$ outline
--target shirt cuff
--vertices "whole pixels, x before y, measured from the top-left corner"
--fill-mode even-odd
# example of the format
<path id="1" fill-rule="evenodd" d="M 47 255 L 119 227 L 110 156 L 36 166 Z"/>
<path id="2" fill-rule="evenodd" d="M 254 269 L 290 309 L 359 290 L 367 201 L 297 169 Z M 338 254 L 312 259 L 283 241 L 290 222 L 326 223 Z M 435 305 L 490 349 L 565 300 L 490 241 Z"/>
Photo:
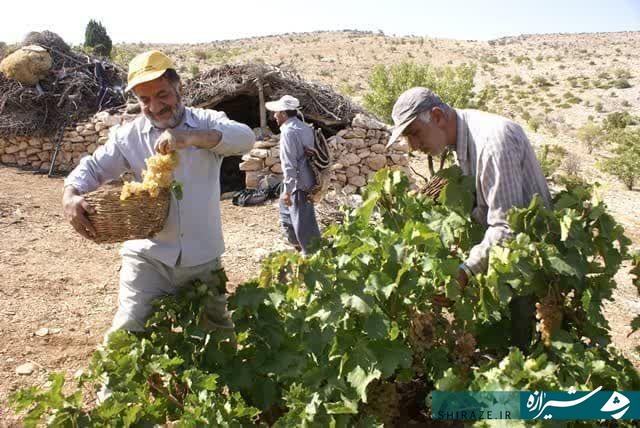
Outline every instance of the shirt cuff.
<path id="1" fill-rule="evenodd" d="M 460 269 L 464 271 L 468 278 L 471 278 L 475 276 L 475 275 L 470 267 L 465 263 L 461 263 L 459 266 Z"/>

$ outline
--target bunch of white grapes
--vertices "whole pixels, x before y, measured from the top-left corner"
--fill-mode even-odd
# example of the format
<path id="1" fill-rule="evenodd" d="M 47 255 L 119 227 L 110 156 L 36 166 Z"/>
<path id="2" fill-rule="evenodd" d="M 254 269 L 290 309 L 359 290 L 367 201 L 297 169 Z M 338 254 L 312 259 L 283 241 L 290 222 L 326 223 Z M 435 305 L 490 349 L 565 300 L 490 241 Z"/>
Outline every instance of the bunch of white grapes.
<path id="1" fill-rule="evenodd" d="M 159 194 L 161 189 L 170 187 L 173 177 L 173 171 L 177 166 L 179 159 L 177 152 L 173 152 L 167 155 L 157 154 L 146 159 L 147 169 L 142 171 L 143 183 L 135 182 L 126 182 L 122 189 L 120 199 L 124 201 L 131 196 L 139 194 L 144 191 L 148 192 L 150 196 L 156 198 Z"/>

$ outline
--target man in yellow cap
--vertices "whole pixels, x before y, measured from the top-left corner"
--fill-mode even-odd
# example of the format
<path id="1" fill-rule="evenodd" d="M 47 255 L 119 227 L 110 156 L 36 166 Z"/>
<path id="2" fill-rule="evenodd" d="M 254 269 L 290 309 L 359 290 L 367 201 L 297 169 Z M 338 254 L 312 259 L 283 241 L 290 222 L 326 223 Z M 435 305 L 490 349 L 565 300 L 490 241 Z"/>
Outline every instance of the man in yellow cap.
<path id="1" fill-rule="evenodd" d="M 151 313 L 151 301 L 163 295 L 175 294 L 179 288 L 197 278 L 205 281 L 214 278 L 212 272 L 221 270 L 220 257 L 224 250 L 219 203 L 220 197 L 219 175 L 223 157 L 244 154 L 252 148 L 255 137 L 250 127 L 231 120 L 222 112 L 185 107 L 181 98 L 181 82 L 171 60 L 160 51 L 150 51 L 136 56 L 129 65 L 127 91 L 133 91 L 139 102 L 143 115 L 112 132 L 107 143 L 96 150 L 92 156 L 84 157 L 65 181 L 63 204 L 65 216 L 78 233 L 89 238 L 96 232 L 85 214 L 89 207 L 81 195 L 95 189 L 107 181 L 118 178 L 123 172 L 131 171 L 140 182 L 146 159 L 157 152 L 165 154 L 177 150 L 181 157 L 173 177 L 184 185 L 183 199 L 179 201 L 172 196 L 170 211 L 163 230 L 151 239 L 125 241 L 121 251 L 122 263 L 120 274 L 119 306 L 110 331 L 121 329 L 132 331 L 143 331 L 146 319 Z M 226 297 L 222 294 L 208 303 L 208 318 L 212 327 L 233 328 L 226 308 Z"/>

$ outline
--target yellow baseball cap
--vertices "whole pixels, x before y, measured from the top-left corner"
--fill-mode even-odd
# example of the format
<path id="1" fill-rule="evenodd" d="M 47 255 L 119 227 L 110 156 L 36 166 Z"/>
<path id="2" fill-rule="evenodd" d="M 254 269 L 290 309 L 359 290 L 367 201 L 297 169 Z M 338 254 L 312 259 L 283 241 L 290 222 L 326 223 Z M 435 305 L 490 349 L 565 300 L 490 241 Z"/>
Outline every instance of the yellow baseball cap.
<path id="1" fill-rule="evenodd" d="M 125 91 L 129 91 L 137 85 L 143 83 L 156 79 L 163 75 L 167 69 L 174 68 L 173 61 L 163 53 L 157 50 L 152 50 L 140 54 L 133 58 L 129 63 L 128 76 L 128 84 Z"/>

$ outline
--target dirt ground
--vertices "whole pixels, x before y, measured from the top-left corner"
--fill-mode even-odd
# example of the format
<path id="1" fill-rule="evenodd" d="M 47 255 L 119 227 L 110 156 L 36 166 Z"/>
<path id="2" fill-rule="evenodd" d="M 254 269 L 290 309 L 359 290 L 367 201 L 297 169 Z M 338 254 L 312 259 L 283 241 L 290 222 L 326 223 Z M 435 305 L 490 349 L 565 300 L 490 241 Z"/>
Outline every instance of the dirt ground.
<path id="1" fill-rule="evenodd" d="M 69 376 L 86 366 L 92 353 L 108 327 L 117 305 L 117 283 L 119 264 L 118 245 L 98 245 L 79 237 L 63 219 L 61 211 L 62 180 L 0 166 L 0 310 L 0 426 L 14 425 L 16 421 L 7 408 L 6 396 L 20 387 L 45 383 L 48 373 L 61 370 Z M 279 236 L 277 206 L 272 203 L 264 206 L 239 208 L 232 205 L 230 201 L 222 201 L 223 226 L 227 247 L 224 263 L 231 282 L 237 285 L 258 273 L 259 262 L 267 253 L 288 247 Z M 618 276 L 619 289 L 615 291 L 615 300 L 606 306 L 607 316 L 612 326 L 614 344 L 640 368 L 640 357 L 634 349 L 640 342 L 640 334 L 627 338 L 630 320 L 640 309 L 640 299 L 632 286 L 627 269 Z M 639 243 L 637 216 L 625 209 L 625 204 L 615 199 L 613 209 L 622 215 L 625 226 L 631 225 L 630 236 Z M 36 368 L 31 375 L 16 375 L 16 367 L 29 362 Z M 43 336 L 43 327 L 49 330 Z"/>

